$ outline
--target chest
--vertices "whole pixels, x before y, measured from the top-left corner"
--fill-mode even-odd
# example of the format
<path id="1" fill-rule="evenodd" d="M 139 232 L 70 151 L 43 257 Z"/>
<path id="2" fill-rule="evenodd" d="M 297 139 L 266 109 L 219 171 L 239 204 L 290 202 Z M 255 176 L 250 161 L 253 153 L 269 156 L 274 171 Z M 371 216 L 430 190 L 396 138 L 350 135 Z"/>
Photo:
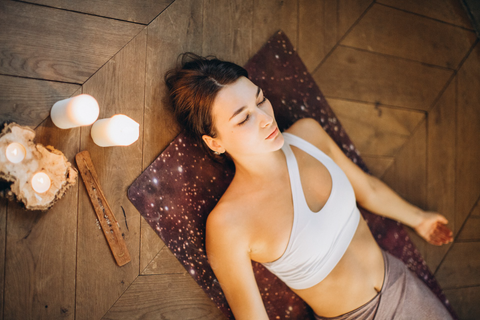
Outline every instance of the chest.
<path id="1" fill-rule="evenodd" d="M 252 218 L 251 232 L 252 246 L 251 258 L 256 261 L 261 262 L 269 262 L 278 259 L 285 251 L 289 242 L 294 222 L 294 209 L 292 189 L 292 183 L 295 188 L 295 182 L 291 181 L 288 170 L 285 167 L 285 172 L 260 192 L 254 197 L 250 197 L 252 207 L 255 213 Z M 297 150 L 296 158 L 297 158 L 301 188 L 303 190 L 302 199 L 296 199 L 297 202 L 304 202 L 312 212 L 318 212 L 325 206 L 332 190 L 332 178 L 328 170 L 321 162 L 310 156 Z"/>

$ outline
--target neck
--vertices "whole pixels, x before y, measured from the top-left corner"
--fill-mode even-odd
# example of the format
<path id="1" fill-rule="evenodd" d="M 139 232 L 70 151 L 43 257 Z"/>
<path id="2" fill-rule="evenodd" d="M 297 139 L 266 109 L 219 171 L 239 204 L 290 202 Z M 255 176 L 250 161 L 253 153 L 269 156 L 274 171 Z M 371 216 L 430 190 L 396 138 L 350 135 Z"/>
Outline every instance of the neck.
<path id="1" fill-rule="evenodd" d="M 268 180 L 280 172 L 281 172 L 285 165 L 285 157 L 283 152 L 280 148 L 279 150 L 261 155 L 251 156 L 243 158 L 236 158 L 234 159 L 236 173 L 235 174 L 236 177 L 240 177 L 251 180 L 255 180 L 259 181 L 264 180 Z"/>

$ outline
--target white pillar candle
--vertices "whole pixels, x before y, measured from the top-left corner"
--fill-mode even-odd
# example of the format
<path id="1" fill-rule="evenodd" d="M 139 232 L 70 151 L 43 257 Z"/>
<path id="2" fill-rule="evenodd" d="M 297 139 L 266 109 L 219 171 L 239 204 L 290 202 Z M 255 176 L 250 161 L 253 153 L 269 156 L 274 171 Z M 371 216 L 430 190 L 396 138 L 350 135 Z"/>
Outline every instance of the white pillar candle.
<path id="1" fill-rule="evenodd" d="M 95 98 L 87 94 L 82 94 L 77 96 L 59 101 L 54 104 L 51 110 L 51 117 L 54 124 L 61 129 L 66 129 L 81 126 L 85 126 L 90 125 L 95 122 L 99 115 L 99 107 Z"/>
<path id="2" fill-rule="evenodd" d="M 102 119 L 95 122 L 91 129 L 91 134 L 92 138 L 97 145 L 102 147 L 117 146 L 127 146 L 137 141 L 139 134 L 139 124 L 132 119 L 124 115 L 118 114 L 120 115 L 114 115 L 112 118 Z"/>
<path id="3" fill-rule="evenodd" d="M 6 156 L 9 161 L 13 163 L 18 163 L 22 161 L 25 158 L 26 154 L 26 150 L 25 148 L 22 144 L 15 142 L 9 144 L 6 150 Z"/>
<path id="4" fill-rule="evenodd" d="M 33 189 L 36 193 L 40 194 L 44 193 L 48 191 L 51 185 L 51 180 L 47 174 L 43 172 L 38 172 L 32 177 L 31 184 Z"/>

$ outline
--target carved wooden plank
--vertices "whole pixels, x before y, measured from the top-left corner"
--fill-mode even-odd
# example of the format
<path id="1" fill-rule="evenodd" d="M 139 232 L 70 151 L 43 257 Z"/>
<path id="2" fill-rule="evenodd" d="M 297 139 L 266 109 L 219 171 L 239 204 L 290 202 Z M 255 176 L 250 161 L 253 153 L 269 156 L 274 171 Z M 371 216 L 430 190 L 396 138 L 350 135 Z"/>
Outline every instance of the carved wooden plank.
<path id="1" fill-rule="evenodd" d="M 398 58 L 384 56 L 355 49 L 339 46 L 318 69 L 313 75 L 317 83 L 325 95 L 330 98 L 339 98 L 404 107 L 421 110 L 429 110 L 440 91 L 445 85 L 453 71 L 428 66 Z"/>
<path id="2" fill-rule="evenodd" d="M 202 55 L 214 55 L 225 60 L 234 62 L 243 66 L 254 53 L 252 47 L 252 35 L 254 0 L 237 0 L 233 1 L 213 0 L 204 0 L 204 7 L 203 44 Z"/>
<path id="3" fill-rule="evenodd" d="M 400 1 L 394 0 L 377 0 L 377 2 L 411 12 L 456 25 L 471 29 L 473 29 L 466 13 L 462 6 L 461 2 L 456 0 L 424 0 L 420 1 L 414 0 L 404 0 Z"/>
<path id="4" fill-rule="evenodd" d="M 13 1 L 0 1 L 0 28 L 2 32 L 0 43 L 0 73 L 6 75 L 12 75 L 76 83 L 83 83 L 120 49 L 137 34 L 142 30 L 143 26 L 119 21 L 19 2 Z"/>
<path id="5" fill-rule="evenodd" d="M 102 319 L 198 319 L 225 319 L 225 316 L 221 312 L 194 281 L 189 274 L 182 275 L 178 274 L 169 274 L 166 275 L 139 276 L 120 299 L 115 304 Z"/>
<path id="6" fill-rule="evenodd" d="M 76 304 L 76 318 L 81 319 L 100 319 L 138 275 L 139 269 L 140 216 L 126 196 L 127 188 L 142 171 L 142 133 L 138 141 L 129 146 L 103 148 L 95 145 L 90 136 L 90 126 L 81 129 L 81 150 L 89 151 L 105 196 L 118 220 L 132 261 L 120 268 L 114 263 L 109 248 L 105 244 L 104 235 L 96 224 L 95 214 L 83 184 L 80 187 L 80 198 L 78 220 L 78 250 Z M 100 118 L 107 118 L 117 114 L 125 114 L 140 124 L 140 128 L 143 128 L 144 105 L 146 29 L 138 35 L 91 78 L 83 86 L 84 92 L 96 98 L 100 106 Z"/>
<path id="7" fill-rule="evenodd" d="M 81 87 L 79 85 L 62 83 L 47 81 L 5 76 L 0 75 L 0 119 L 4 121 L 15 122 L 21 125 L 36 127 L 49 116 L 50 110 L 55 102 L 69 97 Z"/>
<path id="8" fill-rule="evenodd" d="M 459 226 L 463 224 L 468 214 L 475 204 L 480 194 L 480 167 L 477 160 L 480 159 L 480 146 L 479 142 L 480 134 L 480 90 L 480 79 L 478 76 L 480 73 L 480 46 L 478 43 L 457 74 L 458 87 L 457 98 L 458 100 L 456 116 L 457 121 L 456 126 L 456 176 L 455 180 L 456 192 L 456 219 L 455 224 Z"/>
<path id="9" fill-rule="evenodd" d="M 375 4 L 340 44 L 370 51 L 404 58 L 439 66 L 456 69 L 476 40 L 476 36 L 474 32 L 419 16 L 415 14 L 408 13 L 381 5 Z"/>
<path id="10" fill-rule="evenodd" d="M 476 241 L 474 242 L 458 242 L 453 245 L 435 275 L 443 288 L 457 288 L 469 286 L 480 286 L 480 242 Z"/>
<path id="11" fill-rule="evenodd" d="M 438 102 L 429 113 L 427 121 L 428 131 L 427 156 L 427 207 L 429 210 L 436 211 L 444 215 L 449 221 L 449 226 L 456 235 L 460 226 L 455 224 L 455 162 L 456 126 L 455 122 L 456 104 L 456 80 L 454 79 L 451 83 Z M 438 247 L 429 247 L 424 257 L 431 269 L 435 271 L 449 249 L 450 245 Z"/>
<path id="12" fill-rule="evenodd" d="M 252 44 L 253 52 L 257 52 L 272 35 L 279 30 L 282 29 L 296 48 L 298 47 L 298 0 L 255 0 L 253 6 L 253 13 L 254 17 L 253 24 L 253 35 Z"/>
<path id="13" fill-rule="evenodd" d="M 131 0 L 105 0 L 101 1 L 93 0 L 74 1 L 64 0 L 28 0 L 24 2 L 34 3 L 85 13 L 106 17 L 135 22 L 144 24 L 148 24 L 170 4 L 175 0 L 145 0 L 141 1 Z"/>
<path id="14" fill-rule="evenodd" d="M 144 142 L 142 168 L 146 168 L 175 137 L 180 132 L 180 128 L 170 108 L 164 101 L 166 88 L 163 80 L 166 72 L 175 66 L 178 55 L 183 52 L 190 51 L 202 54 L 203 28 L 203 22 L 202 15 L 204 2 L 192 1 L 176 1 L 148 26 L 146 82 L 145 93 Z M 141 231 L 140 270 L 144 270 L 150 261 L 154 258 L 164 245 L 162 241 L 146 222 L 142 218 Z"/>
<path id="15" fill-rule="evenodd" d="M 362 103 L 345 100 L 328 98 L 328 102 L 356 146 L 362 154 L 381 156 L 395 156 L 401 148 L 408 140 L 418 125 L 425 117 L 425 113 L 406 109 L 391 108 L 387 106 L 377 105 L 370 103 Z"/>
<path id="16" fill-rule="evenodd" d="M 46 212 L 33 211 L 27 211 L 14 202 L 10 202 L 8 206 L 6 259 L 5 268 L 5 308 L 4 313 L 5 319 L 52 319 L 57 318 L 74 319 L 75 296 L 76 233 L 77 221 L 76 216 L 78 201 L 78 185 L 69 189 L 63 198 Z M 49 118 L 37 128 L 36 142 L 44 144 L 50 144 L 63 152 L 70 162 L 78 151 L 79 145 L 79 128 L 64 130 L 55 127 Z"/>
<path id="17" fill-rule="evenodd" d="M 76 155 L 76 162 L 86 189 L 96 214 L 97 218 L 106 238 L 107 242 L 118 265 L 123 266 L 131 261 L 130 255 L 127 248 L 120 229 L 119 224 L 101 188 L 99 180 L 89 153 L 88 151 L 82 151 Z"/>

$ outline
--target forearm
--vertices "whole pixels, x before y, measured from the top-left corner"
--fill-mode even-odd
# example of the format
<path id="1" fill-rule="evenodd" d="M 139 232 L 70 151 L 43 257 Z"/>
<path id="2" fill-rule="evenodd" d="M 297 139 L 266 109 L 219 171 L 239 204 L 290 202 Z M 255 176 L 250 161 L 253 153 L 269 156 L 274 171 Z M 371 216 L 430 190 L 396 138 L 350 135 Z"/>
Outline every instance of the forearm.
<path id="1" fill-rule="evenodd" d="M 359 202 L 359 205 L 370 211 L 379 215 L 393 219 L 413 228 L 422 222 L 422 216 L 423 210 L 411 204 L 402 198 L 382 181 L 370 175 L 369 179 L 369 183 L 371 187 L 371 191 Z"/>

